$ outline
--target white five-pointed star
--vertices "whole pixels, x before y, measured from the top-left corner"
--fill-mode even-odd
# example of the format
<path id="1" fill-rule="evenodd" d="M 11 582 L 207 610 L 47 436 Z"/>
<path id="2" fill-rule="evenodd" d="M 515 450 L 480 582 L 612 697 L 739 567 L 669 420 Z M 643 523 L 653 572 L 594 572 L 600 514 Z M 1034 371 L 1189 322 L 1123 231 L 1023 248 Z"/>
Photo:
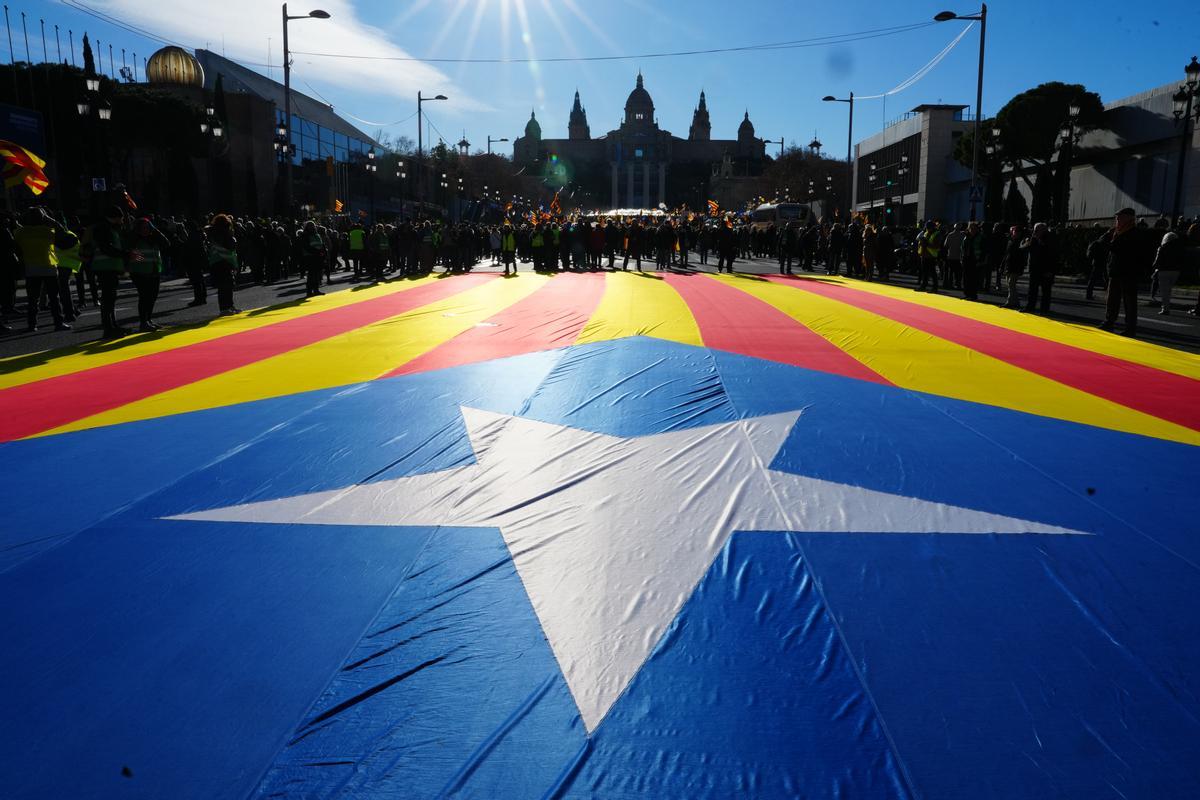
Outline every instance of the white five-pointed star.
<path id="1" fill-rule="evenodd" d="M 1078 531 L 771 470 L 770 464 L 802 413 L 797 411 L 648 436 L 624 438 L 463 407 L 462 414 L 477 460 L 473 465 L 305 495 L 179 515 L 172 519 L 283 523 L 404 526 L 478 526 L 499 528 L 589 733 L 595 729 L 638 670 L 734 531 L 1072 534 Z"/>

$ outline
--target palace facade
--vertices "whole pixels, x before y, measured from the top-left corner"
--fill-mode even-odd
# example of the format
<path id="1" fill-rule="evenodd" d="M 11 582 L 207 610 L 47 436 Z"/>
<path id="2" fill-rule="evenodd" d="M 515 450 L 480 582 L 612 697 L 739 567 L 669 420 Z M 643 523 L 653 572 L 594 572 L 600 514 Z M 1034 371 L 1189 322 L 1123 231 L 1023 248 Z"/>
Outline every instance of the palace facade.
<path id="1" fill-rule="evenodd" d="M 766 162 L 765 142 L 757 137 L 747 111 L 739 127 L 737 139 L 712 139 L 710 119 L 705 95 L 702 90 L 686 140 L 659 126 L 651 96 L 639 71 L 635 87 L 628 97 L 620 127 L 594 139 L 577 91 L 569 118 L 567 139 L 545 139 L 535 115 L 532 111 L 523 136 L 514 140 L 514 163 L 561 185 L 569 184 L 591 196 L 594 206 L 606 203 L 611 207 L 652 208 L 663 202 L 671 208 L 684 202 L 702 204 L 710 177 L 759 174 Z"/>

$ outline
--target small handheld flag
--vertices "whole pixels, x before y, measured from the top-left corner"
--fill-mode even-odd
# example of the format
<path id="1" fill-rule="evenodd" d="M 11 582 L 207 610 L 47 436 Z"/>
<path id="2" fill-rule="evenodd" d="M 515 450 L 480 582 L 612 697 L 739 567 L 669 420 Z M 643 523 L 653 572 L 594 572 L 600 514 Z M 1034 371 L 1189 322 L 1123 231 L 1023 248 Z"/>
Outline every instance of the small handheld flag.
<path id="1" fill-rule="evenodd" d="M 709 199 L 707 203 L 710 215 L 715 217 L 719 211 L 719 205 L 716 201 Z"/>
<path id="2" fill-rule="evenodd" d="M 7 140 L 0 140 L 0 157 L 5 162 L 2 173 L 6 187 L 11 187 L 24 183 L 35 196 L 42 194 L 49 185 L 49 181 L 44 173 L 45 161 L 24 147 Z"/>
<path id="3" fill-rule="evenodd" d="M 344 203 L 338 199 L 334 199 L 334 209 L 335 213 L 339 213 L 343 212 L 344 208 Z"/>

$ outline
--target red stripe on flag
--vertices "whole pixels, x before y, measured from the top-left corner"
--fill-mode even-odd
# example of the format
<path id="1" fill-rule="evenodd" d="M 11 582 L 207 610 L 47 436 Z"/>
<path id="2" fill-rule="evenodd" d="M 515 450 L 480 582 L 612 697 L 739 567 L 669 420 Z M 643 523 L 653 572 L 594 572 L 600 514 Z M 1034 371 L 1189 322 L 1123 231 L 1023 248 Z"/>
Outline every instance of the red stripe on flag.
<path id="1" fill-rule="evenodd" d="M 791 365 L 873 382 L 891 384 L 887 380 L 820 335 L 778 309 L 732 286 L 702 275 L 686 276 L 671 273 L 665 279 L 684 299 L 696 320 L 704 344 L 708 347 Z"/>
<path id="2" fill-rule="evenodd" d="M 573 344 L 597 308 L 604 294 L 605 278 L 601 274 L 557 275 L 539 290 L 482 323 L 395 369 L 383 377 L 391 377 L 457 366 L 552 349 Z"/>
<path id="3" fill-rule="evenodd" d="M 1200 382 L 1187 377 L 928 307 L 818 280 L 773 278 L 773 281 L 835 299 L 923 331 L 1066 385 L 1144 413 L 1200 431 L 1200 405 L 1194 401 L 1200 394 Z"/>
<path id="4" fill-rule="evenodd" d="M 478 274 L 438 281 L 393 294 L 268 325 L 216 339 L 14 387 L 0 392 L 0 442 L 33 435 L 109 410 L 353 330 L 443 299 L 493 278 Z"/>

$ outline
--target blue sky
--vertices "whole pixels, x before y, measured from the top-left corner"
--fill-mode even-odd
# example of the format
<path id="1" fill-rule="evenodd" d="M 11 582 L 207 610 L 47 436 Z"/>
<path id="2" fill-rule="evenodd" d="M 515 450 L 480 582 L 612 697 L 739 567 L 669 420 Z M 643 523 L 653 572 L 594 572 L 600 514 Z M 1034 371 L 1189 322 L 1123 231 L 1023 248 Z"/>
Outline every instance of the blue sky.
<path id="1" fill-rule="evenodd" d="M 825 46 L 713 55 L 571 63 L 458 64 L 294 56 L 294 87 L 324 99 L 372 134 L 385 122 L 384 131 L 415 137 L 415 93 L 418 88 L 448 94 L 451 100 L 426 107 L 436 128 L 453 142 L 463 135 L 482 148 L 486 136 L 516 138 L 534 108 L 547 137 L 565 137 L 567 116 L 576 87 L 580 91 L 594 137 L 615 127 L 640 67 L 662 126 L 684 137 L 701 87 L 706 90 L 715 137 L 733 137 L 746 108 L 760 137 L 806 144 L 815 131 L 831 153 L 842 154 L 846 135 L 846 106 L 819 102 L 823 94 L 878 94 L 892 89 L 925 65 L 960 32 L 965 22 L 949 22 L 885 37 Z M 804 39 L 923 22 L 945 7 L 940 0 L 887 3 L 874 0 L 842 0 L 832 9 L 782 0 L 736 3 L 707 0 L 312 0 L 292 0 L 292 14 L 320 6 L 334 14 L 329 21 L 307 20 L 291 24 L 291 47 L 297 51 L 422 58 L 606 56 L 731 47 Z M 990 5 L 984 111 L 990 114 L 1015 93 L 1049 79 L 1083 83 L 1109 101 L 1181 78 L 1187 58 L 1199 52 L 1200 4 L 1183 2 L 1061 2 L 1001 0 Z M 25 57 L 19 12 L 26 12 L 34 55 L 41 58 L 39 19 L 46 19 L 53 56 L 53 24 L 59 25 L 65 50 L 67 29 L 88 34 L 116 47 L 144 57 L 161 44 L 82 12 L 79 4 L 190 47 L 205 46 L 266 71 L 268 59 L 281 78 L 279 4 L 255 0 L 72 0 L 10 4 L 17 59 Z M 978 40 L 977 26 L 919 83 L 885 100 L 862 101 L 856 109 L 855 140 L 880 130 L 884 122 L 923 102 L 974 103 Z M 951 10 L 972 14 L 978 6 L 950 6 Z"/>

